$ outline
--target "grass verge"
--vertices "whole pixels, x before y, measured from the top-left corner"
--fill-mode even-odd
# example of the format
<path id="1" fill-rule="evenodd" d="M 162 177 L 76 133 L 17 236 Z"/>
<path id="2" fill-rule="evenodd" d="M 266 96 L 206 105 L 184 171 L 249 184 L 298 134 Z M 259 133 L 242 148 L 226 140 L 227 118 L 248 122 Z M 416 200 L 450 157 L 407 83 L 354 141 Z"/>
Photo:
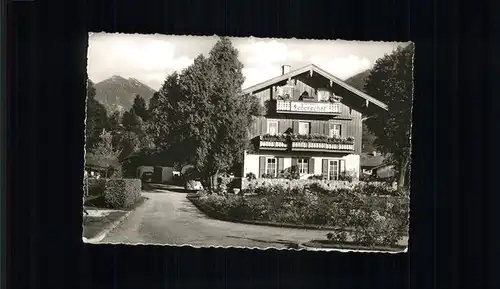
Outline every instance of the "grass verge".
<path id="1" fill-rule="evenodd" d="M 326 240 L 313 240 L 302 244 L 302 246 L 312 248 L 335 249 L 355 250 L 378 251 L 383 251 L 398 252 L 403 251 L 408 247 L 404 246 L 394 246 L 390 247 L 386 246 L 365 246 L 351 242 L 347 243 L 342 243 Z"/>
<path id="2" fill-rule="evenodd" d="M 110 226 L 117 221 L 127 213 L 126 211 L 114 211 L 106 216 L 102 217 L 96 217 L 84 216 L 83 221 L 83 237 L 89 239 L 97 237 L 98 235 Z"/>

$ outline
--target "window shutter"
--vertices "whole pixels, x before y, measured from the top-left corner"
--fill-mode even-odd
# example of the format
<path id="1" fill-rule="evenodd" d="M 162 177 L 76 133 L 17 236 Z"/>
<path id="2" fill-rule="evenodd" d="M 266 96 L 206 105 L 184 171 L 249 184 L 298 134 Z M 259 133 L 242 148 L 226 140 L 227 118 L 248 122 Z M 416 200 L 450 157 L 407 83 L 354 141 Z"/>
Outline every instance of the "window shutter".
<path id="1" fill-rule="evenodd" d="M 330 122 L 325 122 L 321 125 L 323 125 L 323 129 L 322 133 L 325 135 L 329 136 L 329 134 Z"/>
<path id="2" fill-rule="evenodd" d="M 339 124 L 338 126 L 339 130 L 339 136 L 342 136 L 343 134 L 342 127 L 343 126 Z"/>
<path id="3" fill-rule="evenodd" d="M 339 162 L 340 170 L 340 172 L 345 172 L 345 160 L 341 159 Z"/>
<path id="4" fill-rule="evenodd" d="M 279 175 L 284 169 L 284 159 L 283 157 L 279 157 L 278 159 L 277 157 L 277 164 L 278 168 L 277 169 Z"/>
<path id="5" fill-rule="evenodd" d="M 263 135 L 267 134 L 267 119 L 263 117 L 260 118 L 261 124 L 261 131 L 260 135 Z"/>
<path id="6" fill-rule="evenodd" d="M 308 166 L 309 166 L 308 169 L 308 173 L 310 174 L 314 174 L 314 160 L 315 159 L 311 158 L 307 161 L 309 161 Z"/>
<path id="7" fill-rule="evenodd" d="M 328 179 L 328 161 L 327 159 L 323 159 L 322 162 L 322 173 L 323 179 Z"/>
<path id="8" fill-rule="evenodd" d="M 297 158 L 292 158 L 291 161 L 291 165 L 293 166 L 297 166 L 298 165 L 298 161 Z"/>
<path id="9" fill-rule="evenodd" d="M 258 174 L 257 178 L 261 178 L 263 174 L 265 174 L 266 159 L 267 158 L 262 156 L 260 157 L 259 158 L 259 176 Z"/>
<path id="10" fill-rule="evenodd" d="M 299 132 L 299 125 L 298 121 L 293 121 L 292 127 L 293 131 L 294 134 L 298 134 Z"/>
<path id="11" fill-rule="evenodd" d="M 284 120 L 280 119 L 279 121 L 278 119 L 278 130 L 280 134 L 281 134 L 285 133 L 287 129 L 286 124 Z"/>

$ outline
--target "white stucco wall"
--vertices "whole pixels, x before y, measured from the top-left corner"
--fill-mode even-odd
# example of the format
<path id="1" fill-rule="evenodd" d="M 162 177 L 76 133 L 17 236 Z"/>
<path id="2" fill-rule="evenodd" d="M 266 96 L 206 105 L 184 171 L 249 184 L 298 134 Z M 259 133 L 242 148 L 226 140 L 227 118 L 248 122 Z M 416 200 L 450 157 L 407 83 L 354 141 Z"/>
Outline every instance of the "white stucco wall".
<path id="1" fill-rule="evenodd" d="M 360 155 L 351 154 L 340 158 L 338 157 L 312 157 L 314 160 L 314 172 L 310 172 L 310 174 L 301 176 L 301 178 L 307 179 L 310 175 L 322 175 L 322 159 L 341 159 L 345 160 L 346 168 L 347 171 L 355 174 L 356 177 L 359 177 L 360 165 Z M 252 154 L 245 154 L 244 159 L 244 176 L 251 172 L 255 174 L 258 178 L 259 170 L 259 157 L 262 155 Z M 291 168 L 291 157 L 284 157 L 284 169 Z"/>
<path id="2" fill-rule="evenodd" d="M 256 176 L 259 177 L 259 155 L 249 154 L 245 153 L 244 160 L 244 171 L 243 178 L 244 176 L 245 178 L 248 173 L 252 173 Z"/>
<path id="3" fill-rule="evenodd" d="M 285 157 L 283 161 L 284 165 L 284 169 L 287 169 L 291 167 L 291 158 L 289 157 Z"/>
<path id="4" fill-rule="evenodd" d="M 360 174 L 359 175 L 360 169 L 360 156 L 355 154 L 351 154 L 341 158 L 345 160 L 346 167 L 346 171 L 354 173 L 356 178 L 358 178 Z"/>

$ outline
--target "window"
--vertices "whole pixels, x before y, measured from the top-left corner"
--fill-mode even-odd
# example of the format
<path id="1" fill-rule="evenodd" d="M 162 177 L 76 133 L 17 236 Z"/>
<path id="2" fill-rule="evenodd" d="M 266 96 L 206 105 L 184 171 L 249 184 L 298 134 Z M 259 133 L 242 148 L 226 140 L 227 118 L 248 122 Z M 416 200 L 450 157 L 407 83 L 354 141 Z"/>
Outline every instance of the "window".
<path id="1" fill-rule="evenodd" d="M 330 137 L 341 136 L 341 125 L 339 124 L 330 124 L 330 130 L 329 135 Z"/>
<path id="2" fill-rule="evenodd" d="M 309 122 L 299 122 L 299 134 L 304 135 L 305 135 L 309 134 L 310 130 L 310 126 Z"/>
<path id="3" fill-rule="evenodd" d="M 275 158 L 267 158 L 266 163 L 266 174 L 268 174 L 275 177 L 277 176 L 277 159 Z"/>
<path id="4" fill-rule="evenodd" d="M 297 163 L 299 174 L 308 174 L 308 168 L 309 160 L 306 158 L 299 158 L 297 161 Z"/>
<path id="5" fill-rule="evenodd" d="M 322 90 L 318 90 L 318 100 L 321 101 L 329 101 L 330 94 L 329 91 Z"/>
<path id="6" fill-rule="evenodd" d="M 276 120 L 268 120 L 267 123 L 267 133 L 271 135 L 275 135 L 278 134 L 278 121 Z"/>
<path id="7" fill-rule="evenodd" d="M 328 180 L 338 180 L 339 176 L 339 161 L 337 160 L 329 160 L 328 165 Z"/>

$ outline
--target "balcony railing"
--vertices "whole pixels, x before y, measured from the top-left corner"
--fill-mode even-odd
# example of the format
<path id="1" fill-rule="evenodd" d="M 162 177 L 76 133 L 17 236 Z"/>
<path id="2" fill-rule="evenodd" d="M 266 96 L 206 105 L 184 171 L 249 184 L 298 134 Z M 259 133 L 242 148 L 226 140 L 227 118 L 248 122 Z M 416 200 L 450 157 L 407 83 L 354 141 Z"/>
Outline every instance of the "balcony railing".
<path id="1" fill-rule="evenodd" d="M 354 144 L 342 144 L 330 143 L 312 142 L 296 141 L 292 141 L 292 150 L 321 150 L 342 151 L 354 151 Z"/>
<path id="2" fill-rule="evenodd" d="M 332 114 L 336 115 L 341 113 L 341 107 L 340 103 L 325 102 L 311 101 L 301 101 L 279 100 L 279 98 L 276 102 L 276 112 L 281 113 L 292 113 L 315 114 Z"/>
<path id="3" fill-rule="evenodd" d="M 335 137 L 331 138 L 323 135 L 304 135 L 283 134 L 279 135 L 265 135 L 257 137 L 258 144 L 257 145 L 258 149 L 284 150 L 299 151 L 342 151 L 349 152 L 355 150 L 354 143 L 354 139 L 350 137 L 346 138 L 340 137 Z"/>
<path id="4" fill-rule="evenodd" d="M 288 149 L 288 145 L 286 141 L 271 141 L 259 140 L 259 149 L 273 149 L 284 150 Z"/>

